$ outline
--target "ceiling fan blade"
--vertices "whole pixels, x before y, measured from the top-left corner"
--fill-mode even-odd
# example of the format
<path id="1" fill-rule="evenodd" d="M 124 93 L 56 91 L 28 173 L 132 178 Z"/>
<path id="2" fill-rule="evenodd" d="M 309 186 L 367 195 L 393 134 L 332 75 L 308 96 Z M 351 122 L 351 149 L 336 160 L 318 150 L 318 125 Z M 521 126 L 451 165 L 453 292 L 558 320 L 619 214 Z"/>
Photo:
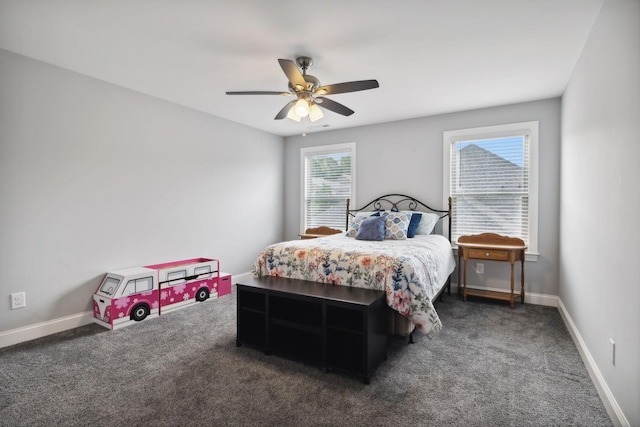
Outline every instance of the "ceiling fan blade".
<path id="1" fill-rule="evenodd" d="M 365 90 L 377 88 L 379 87 L 377 80 L 364 80 L 360 81 L 355 81 L 322 86 L 317 89 L 314 93 L 321 95 L 328 95 L 352 92 Z"/>
<path id="2" fill-rule="evenodd" d="M 292 96 L 293 94 L 289 92 L 271 91 L 229 91 L 225 93 L 228 95 L 273 95 Z"/>
<path id="3" fill-rule="evenodd" d="M 306 87 L 306 82 L 302 74 L 294 62 L 290 60 L 282 59 L 277 59 L 282 69 L 293 87 L 299 86 L 301 89 Z"/>
<path id="4" fill-rule="evenodd" d="M 321 97 L 315 98 L 322 101 L 316 104 L 323 108 L 324 108 L 339 114 L 346 116 L 353 115 L 354 111 L 343 105 L 327 98 Z"/>
<path id="5" fill-rule="evenodd" d="M 286 118 L 289 111 L 297 101 L 297 99 L 292 101 L 291 101 L 276 115 L 274 119 L 276 120 L 280 120 Z"/>

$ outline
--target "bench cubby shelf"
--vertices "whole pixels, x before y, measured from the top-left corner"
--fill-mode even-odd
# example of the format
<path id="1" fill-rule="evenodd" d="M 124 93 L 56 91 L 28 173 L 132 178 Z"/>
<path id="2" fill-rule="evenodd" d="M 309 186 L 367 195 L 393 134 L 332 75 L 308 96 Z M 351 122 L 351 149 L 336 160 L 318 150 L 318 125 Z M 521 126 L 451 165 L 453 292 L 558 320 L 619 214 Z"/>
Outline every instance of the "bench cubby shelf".
<path id="1" fill-rule="evenodd" d="M 380 362 L 386 358 L 388 321 L 391 311 L 386 304 L 385 293 L 381 291 L 267 276 L 254 279 L 249 279 L 237 284 L 237 345 L 246 344 L 263 349 L 266 354 L 275 353 L 319 365 L 324 370 L 338 370 L 359 376 L 368 384 L 372 373 Z"/>

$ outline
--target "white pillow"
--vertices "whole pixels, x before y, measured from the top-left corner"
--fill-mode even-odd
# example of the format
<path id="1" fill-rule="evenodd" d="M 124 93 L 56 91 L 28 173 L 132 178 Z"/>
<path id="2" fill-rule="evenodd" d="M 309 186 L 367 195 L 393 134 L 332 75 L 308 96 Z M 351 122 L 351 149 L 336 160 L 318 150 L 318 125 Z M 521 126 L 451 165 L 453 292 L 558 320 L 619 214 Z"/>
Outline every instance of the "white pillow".
<path id="1" fill-rule="evenodd" d="M 440 218 L 436 213 L 419 212 L 422 213 L 422 217 L 420 221 L 416 230 L 416 235 L 426 235 L 431 234 L 436 224 Z"/>

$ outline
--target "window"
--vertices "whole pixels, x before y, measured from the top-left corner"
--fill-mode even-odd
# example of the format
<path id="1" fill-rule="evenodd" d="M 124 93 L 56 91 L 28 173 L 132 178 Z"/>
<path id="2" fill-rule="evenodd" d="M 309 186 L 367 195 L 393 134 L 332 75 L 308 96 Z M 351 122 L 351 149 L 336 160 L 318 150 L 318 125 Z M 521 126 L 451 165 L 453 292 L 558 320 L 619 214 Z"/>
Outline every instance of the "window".
<path id="1" fill-rule="evenodd" d="M 128 281 L 123 293 L 123 295 L 131 295 L 143 292 L 153 290 L 153 281 L 152 277 L 144 277 L 142 278 L 134 279 Z"/>
<path id="2" fill-rule="evenodd" d="M 201 279 L 210 278 L 211 276 L 211 268 L 210 264 L 205 266 L 197 267 L 194 270 L 194 274 L 196 275 L 196 279 L 201 280 Z"/>
<path id="3" fill-rule="evenodd" d="M 116 277 L 108 276 L 104 279 L 99 291 L 107 295 L 113 295 L 115 291 L 120 283 L 121 279 Z"/>
<path id="4" fill-rule="evenodd" d="M 172 271 L 167 273 L 167 279 L 165 283 L 169 286 L 173 286 L 185 283 L 186 281 L 186 270 L 180 270 L 176 271 Z"/>
<path id="5" fill-rule="evenodd" d="M 346 198 L 354 200 L 355 190 L 355 143 L 348 143 L 335 145 L 305 148 L 301 149 L 301 180 L 302 184 L 301 231 L 313 227 L 326 226 L 339 229 L 345 229 L 346 207 Z"/>
<path id="6" fill-rule="evenodd" d="M 537 215 L 538 121 L 513 124 L 444 132 L 444 195 L 452 197 L 451 239 L 454 243 L 462 235 L 490 232 L 523 239 L 528 247 L 527 253 L 537 254 Z"/>

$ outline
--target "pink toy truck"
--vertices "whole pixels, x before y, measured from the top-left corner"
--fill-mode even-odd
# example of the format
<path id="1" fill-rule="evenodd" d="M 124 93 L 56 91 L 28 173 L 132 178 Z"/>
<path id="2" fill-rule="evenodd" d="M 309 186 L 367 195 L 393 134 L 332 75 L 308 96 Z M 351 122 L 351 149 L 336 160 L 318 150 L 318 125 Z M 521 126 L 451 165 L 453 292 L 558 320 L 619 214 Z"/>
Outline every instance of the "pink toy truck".
<path id="1" fill-rule="evenodd" d="M 220 272 L 218 260 L 205 258 L 191 259 L 141 267 L 136 267 L 108 272 L 94 295 L 94 322 L 110 329 L 117 329 L 137 321 L 155 317 L 167 312 L 201 301 L 231 293 L 231 275 Z"/>

